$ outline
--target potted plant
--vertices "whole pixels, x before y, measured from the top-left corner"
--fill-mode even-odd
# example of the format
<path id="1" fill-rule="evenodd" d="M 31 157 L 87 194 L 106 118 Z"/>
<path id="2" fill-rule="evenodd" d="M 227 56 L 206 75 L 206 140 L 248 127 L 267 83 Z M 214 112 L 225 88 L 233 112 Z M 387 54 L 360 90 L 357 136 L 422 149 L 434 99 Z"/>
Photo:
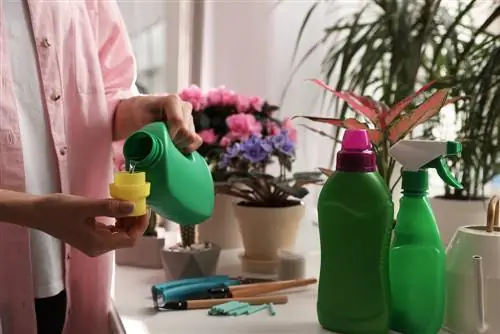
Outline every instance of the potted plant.
<path id="1" fill-rule="evenodd" d="M 484 220 L 486 207 L 481 197 L 484 186 L 495 172 L 492 168 L 495 154 L 489 153 L 495 145 L 488 146 L 488 142 L 496 142 L 494 128 L 495 116 L 494 104 L 485 101 L 493 101 L 498 80 L 497 72 L 498 62 L 493 64 L 497 51 L 499 35 L 488 31 L 498 22 L 500 7 L 493 0 L 488 8 L 483 1 L 463 0 L 453 2 L 418 0 L 412 1 L 370 0 L 358 10 L 332 23 L 297 63 L 290 79 L 311 54 L 326 51 L 322 64 L 323 80 L 337 91 L 354 91 L 359 95 L 374 95 L 386 105 L 393 105 L 425 82 L 436 80 L 435 88 L 452 88 L 451 95 L 456 96 L 470 96 L 469 100 L 457 101 L 448 107 L 450 113 L 455 109 L 459 126 L 458 137 L 450 136 L 443 130 L 441 115 L 430 119 L 408 136 L 417 136 L 422 139 L 448 139 L 461 141 L 464 146 L 462 156 L 452 163 L 452 170 L 467 190 L 458 192 L 448 189 L 443 197 L 431 199 L 443 241 L 447 243 L 458 226 Z M 317 1 L 312 4 L 304 19 L 297 40 L 298 45 L 314 12 L 339 5 L 336 1 Z M 336 99 L 330 100 L 333 95 L 325 94 L 325 105 L 332 106 L 334 116 L 342 121 L 349 116 L 349 105 Z M 334 153 L 340 134 L 339 127 L 331 134 L 306 126 L 311 130 L 330 137 L 334 140 Z M 478 25 L 473 22 L 478 15 L 478 5 L 481 12 L 487 12 L 486 18 Z M 392 174 L 394 187 L 399 174 L 396 168 Z M 396 209 L 398 191 L 394 191 Z M 332 167 L 335 157 L 333 152 L 330 161 Z"/>
<path id="2" fill-rule="evenodd" d="M 378 170 L 388 187 L 392 191 L 400 179 L 394 180 L 393 175 L 396 162 L 389 154 L 390 146 L 411 133 L 417 126 L 422 124 L 438 114 L 443 106 L 454 103 L 462 99 L 458 97 L 447 99 L 449 89 L 442 89 L 438 90 L 416 107 L 412 108 L 414 100 L 421 96 L 433 86 L 434 82 L 427 83 L 416 92 L 404 98 L 391 107 L 387 106 L 384 102 L 376 100 L 369 96 L 361 96 L 355 93 L 345 91 L 341 92 L 336 91 L 319 80 L 312 80 L 317 84 L 331 93 L 336 97 L 345 101 L 362 119 L 361 122 L 355 118 L 342 119 L 308 116 L 295 116 L 318 122 L 325 123 L 346 129 L 366 129 L 377 155 Z M 328 175 L 333 171 L 326 168 L 321 168 L 322 172 Z"/>
<path id="3" fill-rule="evenodd" d="M 189 226 L 180 226 L 181 243 L 162 250 L 162 260 L 163 266 L 167 280 L 175 280 L 187 278 L 211 276 L 215 274 L 221 249 L 218 245 L 210 242 L 199 242 L 197 231 L 198 225 L 191 225 Z"/>
<path id="4" fill-rule="evenodd" d="M 156 230 L 158 215 L 151 210 L 149 210 L 149 224 L 143 236 L 137 240 L 135 245 L 133 247 L 120 249 L 116 250 L 115 259 L 116 264 L 145 268 L 156 269 L 162 269 L 161 254 L 165 242 L 164 238 L 159 238 Z"/>
<path id="5" fill-rule="evenodd" d="M 219 166 L 228 169 L 228 180 L 216 183 L 217 192 L 230 195 L 241 199 L 233 205 L 234 212 L 238 222 L 243 241 L 244 249 L 242 256 L 243 271 L 267 274 L 273 274 L 276 269 L 276 259 L 279 249 L 292 249 L 296 241 L 298 228 L 306 210 L 301 199 L 309 193 L 304 185 L 318 183 L 322 181 L 320 173 L 314 172 L 296 173 L 290 179 L 286 173 L 291 171 L 295 153 L 295 142 L 290 138 L 287 130 L 282 130 L 280 133 L 263 137 L 251 136 L 246 140 L 234 143 L 226 149 Z M 264 172 L 265 168 L 273 159 L 277 160 L 280 171 L 277 177 Z"/>
<path id="6" fill-rule="evenodd" d="M 431 203 L 437 219 L 443 241 L 446 245 L 450 241 L 457 228 L 461 226 L 475 224 L 486 219 L 488 202 L 492 194 L 485 188 L 495 176 L 500 175 L 500 61 L 500 34 L 489 34 L 485 29 L 492 22 L 488 20 L 475 32 L 478 37 L 479 43 L 474 39 L 467 39 L 459 45 L 456 61 L 448 67 L 453 75 L 449 80 L 454 87 L 454 93 L 468 96 L 468 99 L 455 105 L 458 135 L 457 140 L 463 144 L 463 151 L 461 156 L 452 162 L 451 169 L 463 186 L 463 190 L 457 190 L 445 188 L 443 196 L 439 196 L 431 199 Z M 496 10 L 496 17 L 500 16 L 500 5 Z"/>
<path id="7" fill-rule="evenodd" d="M 484 47 L 483 38 L 469 21 L 479 1 L 462 1 L 416 0 L 412 1 L 390 0 L 369 0 L 357 10 L 341 18 L 336 17 L 314 44 L 295 62 L 304 32 L 317 11 L 332 12 L 339 3 L 333 0 L 313 2 L 302 23 L 302 27 L 297 38 L 295 52 L 293 56 L 295 65 L 289 80 L 289 84 L 300 68 L 310 56 L 318 52 L 324 52 L 321 68 L 324 82 L 338 92 L 351 91 L 360 96 L 369 95 L 388 106 L 393 106 L 405 97 L 410 95 L 425 83 L 447 76 L 457 75 L 450 68 L 457 60 L 457 54 L 462 50 L 467 53 L 460 59 L 463 64 L 476 62 L 476 49 Z M 330 94 L 324 94 L 324 106 L 331 107 L 333 118 L 344 119 L 350 116 L 349 105 Z M 419 127 L 416 136 L 423 139 L 432 138 L 432 133 L 439 129 L 440 117 L 436 116 Z M 341 129 L 335 128 L 330 135 L 334 140 L 329 169 L 334 165 L 335 154 Z M 440 80 L 435 86 L 440 88 L 453 87 L 453 82 Z M 498 15 L 494 13 L 484 22 L 493 22 Z M 399 176 L 396 169 L 392 182 L 396 182 Z M 414 109 L 417 99 L 408 106 Z M 283 99 L 288 91 L 288 84 L 283 93 Z M 313 128 L 313 131 L 322 132 Z"/>
<path id="8" fill-rule="evenodd" d="M 274 114 L 279 107 L 270 104 L 259 97 L 242 95 L 228 89 L 223 86 L 205 91 L 201 90 L 198 86 L 194 85 L 181 91 L 179 95 L 183 100 L 191 103 L 194 109 L 193 116 L 196 130 L 204 141 L 198 152 L 206 158 L 212 169 L 214 181 L 223 181 L 227 177 L 226 170 L 219 164 L 222 154 L 227 146 L 236 141 L 248 138 L 251 134 L 264 135 L 277 132 L 280 127 L 288 128 L 293 135 L 294 133 L 289 120 L 279 121 L 274 118 Z M 210 240 L 218 245 L 223 249 L 241 248 L 241 238 L 232 209 L 233 203 L 236 199 L 232 196 L 217 192 L 215 202 L 213 216 L 198 227 L 198 234 L 202 240 Z"/>

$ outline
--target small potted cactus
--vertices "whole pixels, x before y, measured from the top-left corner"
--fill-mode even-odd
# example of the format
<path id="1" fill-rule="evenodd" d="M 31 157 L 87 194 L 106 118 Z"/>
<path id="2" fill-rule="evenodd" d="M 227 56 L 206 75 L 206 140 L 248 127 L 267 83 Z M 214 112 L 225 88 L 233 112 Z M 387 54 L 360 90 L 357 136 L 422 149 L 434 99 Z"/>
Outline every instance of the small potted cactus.
<path id="1" fill-rule="evenodd" d="M 130 248 L 118 249 L 116 252 L 116 264 L 145 268 L 158 269 L 162 269 L 161 254 L 161 250 L 163 249 L 165 242 L 164 238 L 159 238 L 156 230 L 159 216 L 150 209 L 150 215 L 149 224 L 143 236 L 138 240 L 134 246 Z"/>
<path id="2" fill-rule="evenodd" d="M 162 250 L 162 260 L 163 266 L 167 280 L 173 280 L 196 277 L 202 277 L 214 275 L 216 271 L 220 253 L 220 247 L 210 242 L 198 242 L 198 230 L 196 225 L 190 226 L 180 226 L 181 242 L 171 247 Z"/>

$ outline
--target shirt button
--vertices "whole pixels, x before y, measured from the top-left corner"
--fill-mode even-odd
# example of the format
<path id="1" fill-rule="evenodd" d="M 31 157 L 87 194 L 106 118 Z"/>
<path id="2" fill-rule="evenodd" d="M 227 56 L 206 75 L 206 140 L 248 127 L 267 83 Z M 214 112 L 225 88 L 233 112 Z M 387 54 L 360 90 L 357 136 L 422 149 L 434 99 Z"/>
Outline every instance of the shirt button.
<path id="1" fill-rule="evenodd" d="M 52 101 L 57 101 L 61 98 L 61 94 L 58 90 L 54 90 L 51 95 L 50 97 Z"/>
<path id="2" fill-rule="evenodd" d="M 60 147 L 59 153 L 60 151 L 60 155 L 64 156 L 65 155 L 67 151 L 67 147 L 62 147 L 61 149 Z"/>
<path id="3" fill-rule="evenodd" d="M 51 46 L 51 44 L 47 37 L 46 37 L 42 39 L 41 44 L 44 48 L 50 48 Z"/>

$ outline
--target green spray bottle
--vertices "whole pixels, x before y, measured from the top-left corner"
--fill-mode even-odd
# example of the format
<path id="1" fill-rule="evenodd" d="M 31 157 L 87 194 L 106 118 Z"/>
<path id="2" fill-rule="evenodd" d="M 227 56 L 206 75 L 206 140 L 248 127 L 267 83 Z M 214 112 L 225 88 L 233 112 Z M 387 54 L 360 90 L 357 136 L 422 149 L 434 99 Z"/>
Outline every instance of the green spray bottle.
<path id="1" fill-rule="evenodd" d="M 435 217 L 427 197 L 428 189 L 428 169 L 433 168 L 444 182 L 450 186 L 461 189 L 461 184 L 454 178 L 449 169 L 445 157 L 457 155 L 462 151 L 461 143 L 450 141 L 402 140 L 391 147 L 389 154 L 403 166 L 402 175 L 402 196 L 390 252 L 390 272 L 392 311 L 391 329 L 404 334 L 437 334 L 442 326 L 445 308 L 446 256 L 444 246 L 441 240 Z"/>
<path id="2" fill-rule="evenodd" d="M 141 197 L 146 198 L 146 202 L 157 214 L 181 225 L 195 225 L 203 222 L 211 216 L 213 211 L 215 199 L 213 178 L 205 160 L 199 153 L 195 152 L 184 154 L 177 149 L 171 139 L 166 125 L 162 122 L 155 122 L 147 125 L 127 138 L 124 143 L 123 152 L 125 159 L 125 163 L 130 171 L 115 173 L 115 182 L 110 186 L 113 197 L 121 197 L 128 200 L 136 200 Z M 151 192 L 146 191 L 148 186 Z"/>

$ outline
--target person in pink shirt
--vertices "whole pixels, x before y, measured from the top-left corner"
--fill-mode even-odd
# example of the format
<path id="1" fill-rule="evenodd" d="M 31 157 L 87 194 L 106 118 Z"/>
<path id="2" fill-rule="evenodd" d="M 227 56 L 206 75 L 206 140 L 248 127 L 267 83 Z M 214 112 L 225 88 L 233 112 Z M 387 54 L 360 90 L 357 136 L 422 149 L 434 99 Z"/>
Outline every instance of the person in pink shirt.
<path id="1" fill-rule="evenodd" d="M 133 209 L 133 204 L 109 199 L 108 185 L 112 180 L 113 142 L 121 140 L 152 121 L 166 121 L 175 144 L 184 151 L 191 152 L 199 147 L 201 140 L 195 133 L 191 115 L 191 106 L 174 95 L 156 96 L 139 95 L 135 88 L 135 62 L 126 30 L 116 0 L 61 1 L 25 0 L 0 1 L 0 333 L 5 334 L 109 334 L 110 328 L 109 320 L 111 279 L 114 265 L 112 249 L 131 246 L 144 230 L 147 223 L 145 217 L 128 226 L 119 220 Z M 118 218 L 118 224 L 113 228 L 114 218 Z"/>

